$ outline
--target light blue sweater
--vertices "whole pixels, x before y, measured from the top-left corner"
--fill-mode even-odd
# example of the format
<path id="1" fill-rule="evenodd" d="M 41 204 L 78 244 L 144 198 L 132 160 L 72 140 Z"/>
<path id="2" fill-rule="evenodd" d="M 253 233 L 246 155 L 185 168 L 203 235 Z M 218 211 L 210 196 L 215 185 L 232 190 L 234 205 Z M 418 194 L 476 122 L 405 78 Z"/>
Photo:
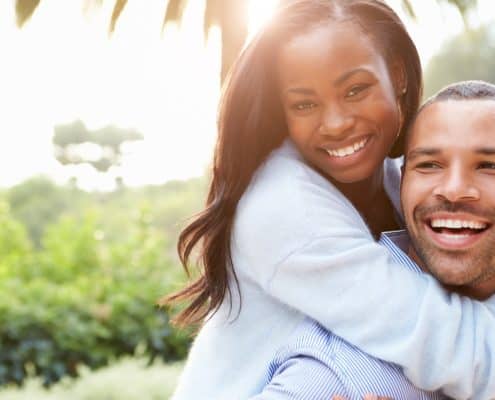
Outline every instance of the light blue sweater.
<path id="1" fill-rule="evenodd" d="M 356 209 L 334 186 L 304 162 L 290 141 L 286 141 L 259 169 L 237 207 L 231 242 L 232 258 L 239 282 L 241 298 L 232 282 L 232 297 L 226 298 L 219 310 L 202 328 L 193 345 L 173 400 L 221 399 L 245 399 L 261 390 L 267 368 L 276 351 L 306 315 L 371 355 L 400 365 L 412 383 L 425 390 L 443 389 L 446 394 L 457 399 L 495 399 L 495 317 L 486 305 L 445 291 L 429 275 L 418 275 L 393 261 L 386 249 L 376 243 Z M 385 164 L 385 186 L 395 205 L 398 199 L 398 165 L 389 159 Z"/>
<path id="2" fill-rule="evenodd" d="M 299 326 L 296 331 L 278 351 L 266 373 L 267 383 L 262 392 L 249 400 L 328 400 L 338 395 L 350 400 L 362 400 L 367 393 L 371 393 L 396 400 L 448 400 L 439 391 L 433 392 L 423 391 L 413 386 L 405 376 L 399 366 L 374 358 L 325 329 L 312 319 L 306 318 Z M 405 231 L 382 232 L 379 243 L 387 248 L 396 262 L 418 274 L 424 273 L 416 263 L 406 255 L 411 241 Z"/>

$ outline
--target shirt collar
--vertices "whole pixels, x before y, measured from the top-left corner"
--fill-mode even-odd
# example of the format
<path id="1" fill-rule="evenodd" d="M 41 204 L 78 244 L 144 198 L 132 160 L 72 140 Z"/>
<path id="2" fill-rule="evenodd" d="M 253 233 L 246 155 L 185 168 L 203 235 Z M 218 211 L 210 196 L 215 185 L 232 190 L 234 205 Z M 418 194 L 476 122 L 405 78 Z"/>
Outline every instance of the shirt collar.
<path id="1" fill-rule="evenodd" d="M 383 232 L 380 237 L 379 244 L 387 248 L 391 254 L 392 259 L 396 262 L 407 267 L 412 270 L 419 273 L 424 273 L 421 269 L 408 255 L 408 251 L 410 243 L 410 239 L 408 234 L 406 230 L 397 230 L 393 231 Z"/>

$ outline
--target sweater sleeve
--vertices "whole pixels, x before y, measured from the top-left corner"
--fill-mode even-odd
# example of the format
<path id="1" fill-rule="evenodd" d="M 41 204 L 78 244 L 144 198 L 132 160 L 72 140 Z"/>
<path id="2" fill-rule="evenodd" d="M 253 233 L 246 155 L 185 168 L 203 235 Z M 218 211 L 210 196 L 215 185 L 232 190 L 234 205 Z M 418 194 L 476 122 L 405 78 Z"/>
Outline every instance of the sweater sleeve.
<path id="1" fill-rule="evenodd" d="M 347 200 L 323 178 L 308 168 L 296 167 L 284 161 L 261 172 L 239 204 L 233 231 L 232 249 L 235 269 L 241 268 L 270 295 L 316 320 L 323 326 L 373 356 L 400 365 L 413 384 L 424 390 L 442 390 L 446 395 L 458 399 L 495 399 L 495 316 L 487 305 L 446 291 L 431 276 L 417 274 L 392 261 L 387 250 L 375 242 L 358 213 Z"/>

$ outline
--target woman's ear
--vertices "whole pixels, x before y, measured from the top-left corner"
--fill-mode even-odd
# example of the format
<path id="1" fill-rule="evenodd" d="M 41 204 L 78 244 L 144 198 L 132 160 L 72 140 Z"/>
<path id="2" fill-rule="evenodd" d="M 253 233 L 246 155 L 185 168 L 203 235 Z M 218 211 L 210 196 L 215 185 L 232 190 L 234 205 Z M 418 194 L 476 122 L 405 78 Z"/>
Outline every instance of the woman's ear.
<path id="1" fill-rule="evenodd" d="M 395 92 L 398 99 L 402 97 L 407 91 L 407 79 L 406 70 L 404 64 L 402 60 L 394 60 L 391 65 L 391 69 L 390 70 L 394 85 Z"/>

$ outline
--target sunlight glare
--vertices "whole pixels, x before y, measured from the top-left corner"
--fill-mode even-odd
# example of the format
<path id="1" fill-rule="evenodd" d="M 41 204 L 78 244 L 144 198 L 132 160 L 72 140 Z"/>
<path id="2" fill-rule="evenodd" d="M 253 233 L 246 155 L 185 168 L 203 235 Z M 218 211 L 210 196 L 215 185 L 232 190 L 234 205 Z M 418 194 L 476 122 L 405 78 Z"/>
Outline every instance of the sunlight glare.
<path id="1" fill-rule="evenodd" d="M 106 35 L 113 2 L 104 2 L 101 7 L 83 13 L 79 3 L 62 0 L 44 0 L 22 30 L 15 27 L 13 7 L 0 4 L 0 22 L 8 17 L 8 24 L 0 24 L 0 40 L 3 63 L 0 78 L 0 105 L 4 111 L 0 124 L 2 131 L 9 132 L 8 141 L 0 145 L 0 168 L 10 173 L 0 176 L 0 187 L 14 184 L 35 174 L 47 174 L 60 183 L 77 175 L 79 186 L 88 189 L 112 189 L 115 175 L 121 175 L 127 185 L 158 184 L 171 179 L 183 179 L 203 174 L 210 161 L 216 130 L 216 111 L 220 89 L 220 32 L 213 29 L 205 46 L 202 27 L 204 0 L 190 2 L 181 25 L 167 26 L 163 35 L 159 32 L 167 0 L 148 0 L 145 6 L 141 0 L 129 0 L 111 38 Z M 124 128 L 135 128 L 144 135 L 144 140 L 125 151 L 122 166 L 102 176 L 87 165 L 63 166 L 54 159 L 51 139 L 54 125 L 72 122 L 79 118 L 92 130 L 111 124 Z"/>
<path id="2" fill-rule="evenodd" d="M 274 10 L 278 0 L 250 0 L 248 8 L 248 16 L 249 20 L 248 25 L 249 37 L 252 37 L 270 18 Z"/>

